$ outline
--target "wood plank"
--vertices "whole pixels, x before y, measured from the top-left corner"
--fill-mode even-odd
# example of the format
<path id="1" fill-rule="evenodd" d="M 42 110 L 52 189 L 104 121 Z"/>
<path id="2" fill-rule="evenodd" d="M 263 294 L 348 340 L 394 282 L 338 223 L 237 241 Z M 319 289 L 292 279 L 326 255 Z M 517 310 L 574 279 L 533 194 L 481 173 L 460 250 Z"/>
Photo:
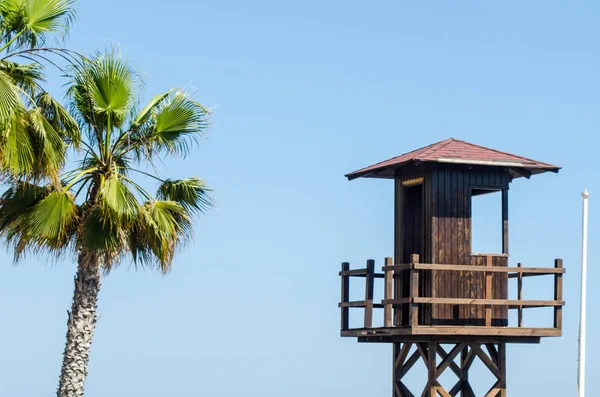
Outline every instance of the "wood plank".
<path id="1" fill-rule="evenodd" d="M 436 361 L 437 357 L 436 342 L 430 342 L 427 347 L 428 351 L 426 363 L 427 363 L 428 373 L 428 385 L 430 389 L 427 395 L 429 397 L 437 397 L 437 376 L 436 367 L 437 369 Z"/>
<path id="2" fill-rule="evenodd" d="M 554 282 L 554 300 L 562 300 L 563 296 L 563 279 L 562 274 L 556 274 Z M 562 329 L 562 319 L 563 315 L 562 311 L 562 307 L 556 307 L 554 311 L 554 328 Z M 563 259 L 555 259 L 555 268 L 559 269 L 563 269 Z"/>
<path id="3" fill-rule="evenodd" d="M 506 363 L 506 343 L 498 343 L 498 365 L 501 372 L 501 378 L 499 381 L 500 392 L 499 397 L 507 397 L 507 386 Z"/>
<path id="4" fill-rule="evenodd" d="M 346 304 L 349 300 L 349 276 L 342 276 L 341 281 L 341 304 Z M 349 328 L 349 310 L 347 306 L 341 306 L 341 329 L 345 330 Z M 342 262 L 342 272 L 349 270 L 349 262 Z"/>
<path id="5" fill-rule="evenodd" d="M 438 394 L 443 397 L 452 397 L 452 395 L 447 392 L 439 383 L 439 382 L 436 381 L 435 387 Z M 435 397 L 435 395 L 433 396 Z"/>
<path id="6" fill-rule="evenodd" d="M 399 264 L 405 262 L 403 258 L 404 248 L 404 202 L 404 188 L 402 185 L 402 180 L 400 176 L 396 175 L 395 180 L 395 186 L 394 193 L 395 197 L 394 202 L 394 263 Z M 403 288 L 402 288 L 404 280 L 402 279 L 403 271 L 394 269 L 394 295 L 396 298 L 403 297 Z M 397 326 L 401 326 L 403 322 L 403 310 L 394 310 L 394 324 Z"/>
<path id="7" fill-rule="evenodd" d="M 486 366 L 494 375 L 497 379 L 501 379 L 502 375 L 500 370 L 498 367 L 489 356 L 485 354 L 485 353 L 478 344 L 475 344 L 470 347 L 475 351 L 475 353 Z"/>
<path id="8" fill-rule="evenodd" d="M 395 377 L 398 380 L 402 379 L 402 376 L 400 376 L 400 371 L 403 367 L 405 363 L 407 357 L 413 344 L 411 343 L 402 343 L 400 350 L 395 358 L 393 365 L 395 369 L 394 371 Z M 398 343 L 395 344 L 395 350 L 397 347 Z"/>
<path id="9" fill-rule="evenodd" d="M 431 264 L 419 263 L 413 265 L 412 268 L 422 270 L 443 270 L 464 271 L 485 272 L 489 271 L 499 273 L 532 273 L 552 275 L 553 274 L 561 274 L 565 273 L 565 269 L 561 268 L 543 268 L 507 267 L 493 266 L 491 270 L 481 266 L 476 266 L 445 264 Z"/>
<path id="10" fill-rule="evenodd" d="M 502 190 L 502 253 L 508 255 L 509 253 L 509 231 L 508 226 L 509 228 L 508 217 L 508 188 Z"/>
<path id="11" fill-rule="evenodd" d="M 459 377 L 463 376 L 460 368 L 456 364 L 454 361 L 457 356 L 467 345 L 467 343 L 462 343 L 455 345 L 453 349 L 447 354 L 439 342 L 437 345 L 437 351 L 441 358 L 442 358 L 442 362 L 438 365 L 436 379 L 440 377 L 444 370 L 450 367 L 455 374 Z"/>
<path id="12" fill-rule="evenodd" d="M 546 300 L 520 300 L 498 299 L 472 299 L 450 298 L 435 298 L 417 297 L 412 300 L 415 303 L 430 304 L 446 304 L 469 305 L 484 305 L 517 307 L 521 306 L 525 307 L 558 307 L 566 305 L 564 301 Z"/>
<path id="13" fill-rule="evenodd" d="M 493 299 L 493 285 L 492 272 L 489 271 L 493 266 L 492 257 L 488 255 L 486 258 L 486 267 L 488 267 L 488 271 L 486 273 L 485 286 L 485 299 L 489 300 Z M 485 307 L 485 327 L 492 327 L 492 307 L 489 303 Z"/>
<path id="14" fill-rule="evenodd" d="M 518 279 L 517 290 L 518 300 L 521 301 L 522 299 L 523 276 L 523 273 L 518 273 Z M 523 307 L 521 304 L 518 308 L 518 327 L 522 327 L 523 323 Z M 522 267 L 521 263 L 518 263 L 518 267 L 520 268 Z"/>
<path id="15" fill-rule="evenodd" d="M 410 297 L 413 299 L 419 295 L 419 271 L 414 269 L 410 271 Z M 419 308 L 418 304 L 414 303 L 410 307 L 410 325 L 413 327 L 418 326 L 419 314 Z M 411 257 L 411 262 L 414 264 L 419 262 L 419 255 L 414 255 L 414 253 Z"/>
<path id="16" fill-rule="evenodd" d="M 393 271 L 385 271 L 384 290 L 384 300 L 389 299 L 393 299 Z M 394 309 L 391 304 L 384 304 L 384 327 L 391 327 L 393 324 L 393 313 Z M 385 266 L 392 266 L 392 258 L 387 256 L 384 260 Z"/>
<path id="17" fill-rule="evenodd" d="M 374 285 L 374 279 L 373 275 L 374 273 L 375 261 L 370 258 L 367 262 L 367 270 L 365 286 L 365 299 L 364 322 L 364 328 L 372 328 L 373 312 L 373 307 Z"/>
<path id="18" fill-rule="evenodd" d="M 412 340 L 408 336 L 418 339 L 426 335 L 425 341 L 435 337 L 446 338 L 450 341 L 455 341 L 467 336 L 477 336 L 482 338 L 481 341 L 486 341 L 503 339 L 507 342 L 515 341 L 524 336 L 518 343 L 538 343 L 537 338 L 544 337 L 557 337 L 562 335 L 562 331 L 554 328 L 534 328 L 502 327 L 460 326 L 420 326 L 412 328 L 403 327 L 360 329 L 351 329 L 340 332 L 341 336 L 346 337 L 393 337 L 398 336 L 399 339 L 406 340 Z"/>
<path id="19" fill-rule="evenodd" d="M 413 352 L 413 353 L 400 370 L 399 377 L 398 379 L 402 379 L 409 371 L 419 359 L 420 358 L 420 354 L 418 349 Z"/>
<path id="20" fill-rule="evenodd" d="M 497 273 L 513 273 L 517 274 L 522 273 L 525 278 L 525 273 L 544 275 L 564 274 L 567 271 L 563 268 L 537 268 L 515 267 L 494 267 L 489 270 L 482 266 L 468 265 L 442 264 L 436 264 L 419 263 L 415 264 L 406 264 L 382 267 L 382 271 L 393 270 L 407 270 L 411 269 L 426 270 L 440 270 L 461 271 L 484 272 L 490 271 Z"/>

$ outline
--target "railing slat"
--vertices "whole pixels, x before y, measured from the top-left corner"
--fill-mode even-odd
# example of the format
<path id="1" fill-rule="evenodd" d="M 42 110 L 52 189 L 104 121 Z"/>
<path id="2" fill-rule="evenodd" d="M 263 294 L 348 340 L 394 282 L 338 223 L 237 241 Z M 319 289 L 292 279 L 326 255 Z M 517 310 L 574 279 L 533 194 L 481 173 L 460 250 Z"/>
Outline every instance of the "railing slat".
<path id="1" fill-rule="evenodd" d="M 381 269 L 384 271 L 391 270 L 408 270 L 412 269 L 425 270 L 463 271 L 476 272 L 486 272 L 490 271 L 496 273 L 523 273 L 523 274 L 527 273 L 543 275 L 564 274 L 566 269 L 562 268 L 539 268 L 511 267 L 493 266 L 490 270 L 485 266 L 462 265 L 444 264 L 434 264 L 413 263 L 408 264 L 389 266 L 385 266 Z"/>
<path id="2" fill-rule="evenodd" d="M 563 285 L 562 274 L 556 274 L 555 277 L 554 287 L 555 291 L 554 292 L 554 296 L 555 300 L 562 300 L 563 296 Z M 554 328 L 562 329 L 562 307 L 555 307 L 554 316 Z M 555 268 L 559 269 L 563 268 L 563 259 L 555 259 Z"/>
<path id="3" fill-rule="evenodd" d="M 523 277 L 524 273 L 518 273 L 518 300 L 521 301 L 522 299 L 522 295 Z M 518 327 L 522 327 L 523 321 L 523 307 L 519 305 L 518 318 Z M 519 263 L 518 262 L 518 267 L 521 268 L 523 264 Z"/>
<path id="4" fill-rule="evenodd" d="M 364 328 L 372 328 L 373 308 L 374 276 L 374 269 L 375 261 L 370 258 L 367 262 L 367 268 L 365 287 L 365 299 L 364 322 Z"/>
<path id="5" fill-rule="evenodd" d="M 341 330 L 345 330 L 349 329 L 349 310 L 347 306 L 341 306 L 349 302 L 349 294 L 350 296 L 349 287 L 349 276 L 344 274 L 341 278 L 341 304 L 340 302 L 341 312 Z M 349 269 L 349 262 L 342 262 L 342 272 L 347 272 Z"/>
<path id="6" fill-rule="evenodd" d="M 486 266 L 485 289 L 485 299 L 489 300 L 493 299 L 493 274 L 490 270 L 493 265 L 492 258 L 489 254 L 486 258 Z M 492 306 L 488 304 L 485 307 L 485 327 L 492 327 Z"/>
<path id="7" fill-rule="evenodd" d="M 419 306 L 414 300 L 419 297 L 419 271 L 414 268 L 410 270 L 410 291 L 409 297 L 412 299 L 413 303 L 411 304 L 409 317 L 411 326 L 414 327 L 418 326 Z M 417 264 L 419 261 L 419 255 L 413 254 L 411 257 L 412 264 Z"/>
<path id="8" fill-rule="evenodd" d="M 393 299 L 393 271 L 389 270 L 385 272 L 384 291 L 384 299 Z M 390 304 L 386 304 L 384 307 L 384 327 L 392 327 L 393 323 L 393 306 Z M 386 267 L 392 265 L 392 257 L 386 257 L 384 261 Z"/>

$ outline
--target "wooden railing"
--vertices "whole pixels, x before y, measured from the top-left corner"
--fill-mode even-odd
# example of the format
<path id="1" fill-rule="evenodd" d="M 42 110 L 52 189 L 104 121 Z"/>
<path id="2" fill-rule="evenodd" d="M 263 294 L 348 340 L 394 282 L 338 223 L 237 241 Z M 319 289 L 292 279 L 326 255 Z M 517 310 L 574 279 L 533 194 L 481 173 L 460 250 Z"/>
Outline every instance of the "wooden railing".
<path id="1" fill-rule="evenodd" d="M 375 273 L 375 260 L 368 260 L 366 268 L 351 270 L 348 262 L 342 263 L 341 279 L 342 283 L 340 309 L 341 307 L 341 330 L 349 330 L 349 308 L 364 308 L 364 328 L 373 328 L 373 308 L 380 308 L 384 310 L 383 326 L 387 328 L 399 324 L 397 318 L 402 307 L 408 304 L 408 326 L 415 327 L 419 326 L 419 309 L 422 304 L 480 305 L 485 306 L 485 327 L 492 327 L 492 306 L 500 306 L 518 310 L 518 327 L 523 327 L 523 309 L 529 308 L 550 307 L 554 308 L 554 328 L 562 329 L 562 307 L 564 306 L 562 286 L 562 277 L 565 272 L 562 259 L 555 259 L 554 268 L 536 268 L 524 267 L 519 263 L 517 267 L 492 266 L 491 256 L 487 257 L 486 266 L 455 265 L 449 264 L 431 264 L 419 263 L 419 255 L 412 255 L 410 264 L 392 265 L 392 258 L 385 258 L 385 265 L 382 269 L 384 273 Z M 419 296 L 419 282 L 421 273 L 435 270 L 465 272 L 485 272 L 485 298 L 444 298 Z M 523 278 L 544 275 L 554 275 L 554 300 L 522 300 Z M 517 278 L 517 299 L 493 299 L 492 277 L 494 273 L 507 273 L 509 279 Z M 366 278 L 365 289 L 365 299 L 360 301 L 349 301 L 351 277 L 362 277 Z M 373 302 L 374 282 L 376 278 L 384 278 L 384 298 L 380 304 Z M 407 294 L 403 293 L 400 278 L 402 272 L 409 275 L 409 290 Z"/>

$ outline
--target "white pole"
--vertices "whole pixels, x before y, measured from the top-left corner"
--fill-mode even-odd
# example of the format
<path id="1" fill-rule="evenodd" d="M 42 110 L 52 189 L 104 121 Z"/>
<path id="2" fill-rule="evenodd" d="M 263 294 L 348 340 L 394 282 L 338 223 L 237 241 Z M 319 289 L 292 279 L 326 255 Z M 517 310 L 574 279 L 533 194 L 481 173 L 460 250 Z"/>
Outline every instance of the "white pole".
<path id="1" fill-rule="evenodd" d="M 578 379 L 578 397 L 585 397 L 585 388 L 586 338 L 586 334 L 587 278 L 587 251 L 588 217 L 588 199 L 589 195 L 586 189 L 582 194 L 583 202 L 582 244 L 582 257 L 581 280 L 581 291 L 580 314 L 579 341 Z"/>

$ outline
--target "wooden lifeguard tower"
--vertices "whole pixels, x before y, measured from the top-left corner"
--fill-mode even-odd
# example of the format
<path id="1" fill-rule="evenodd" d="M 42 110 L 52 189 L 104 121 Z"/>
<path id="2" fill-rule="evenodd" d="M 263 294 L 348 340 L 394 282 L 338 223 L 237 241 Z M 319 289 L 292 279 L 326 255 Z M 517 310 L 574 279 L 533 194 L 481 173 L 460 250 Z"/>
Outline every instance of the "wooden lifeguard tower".
<path id="1" fill-rule="evenodd" d="M 506 343 L 539 343 L 542 337 L 557 337 L 562 335 L 562 276 L 564 272 L 562 259 L 556 259 L 553 267 L 542 268 L 522 266 L 509 267 L 508 210 L 508 191 L 511 180 L 550 171 L 558 172 L 560 167 L 487 148 L 451 138 L 345 175 L 350 180 L 363 177 L 393 179 L 395 184 L 394 233 L 394 258 L 385 258 L 381 273 L 375 271 L 375 260 L 367 260 L 366 268 L 350 269 L 349 262 L 342 263 L 341 278 L 341 337 L 357 337 L 359 342 L 385 342 L 393 344 L 393 397 L 442 396 L 476 397 L 469 382 L 469 370 L 474 360 L 479 359 L 497 380 L 484 397 L 506 396 Z M 471 245 L 471 203 L 473 196 L 501 191 L 502 204 L 502 252 L 494 254 L 473 253 Z M 524 277 L 551 275 L 554 279 L 553 300 L 522 300 L 522 287 Z M 523 309 L 547 307 L 553 309 L 553 326 L 545 328 L 523 327 Z M 419 360 L 423 360 L 427 369 L 427 380 L 422 390 L 409 390 L 404 379 Z M 359 301 L 350 301 L 350 278 L 365 278 L 365 298 Z M 350 328 L 349 308 L 364 308 L 364 323 L 358 328 Z M 438 379 L 446 370 L 454 372 L 459 381 L 450 388 L 444 388 Z M 384 294 L 380 303 L 373 300 L 376 279 L 382 279 Z M 509 298 L 508 288 L 510 279 L 516 279 L 518 296 Z M 373 324 L 373 309 L 383 309 L 383 324 Z M 516 324 L 509 324 L 508 313 L 511 308 L 518 311 Z"/>

